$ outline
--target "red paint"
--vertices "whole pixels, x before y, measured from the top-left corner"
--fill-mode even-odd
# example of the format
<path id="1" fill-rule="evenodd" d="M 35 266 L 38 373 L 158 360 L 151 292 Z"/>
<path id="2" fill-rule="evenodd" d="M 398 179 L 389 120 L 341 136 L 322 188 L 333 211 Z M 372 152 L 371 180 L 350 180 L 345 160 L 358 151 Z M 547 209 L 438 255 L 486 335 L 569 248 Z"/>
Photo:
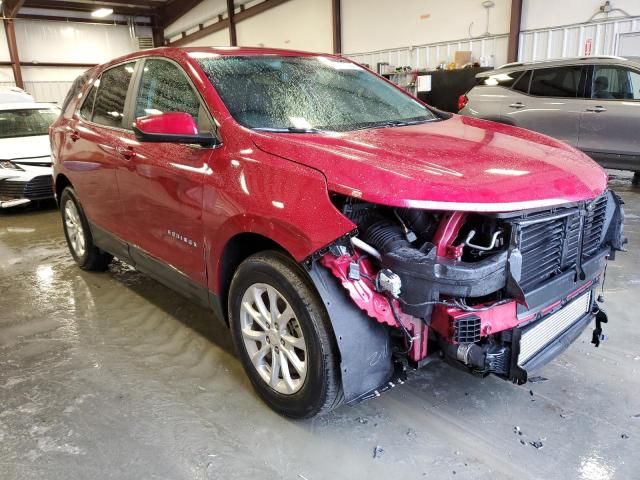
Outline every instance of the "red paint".
<path id="1" fill-rule="evenodd" d="M 455 343 L 453 339 L 454 335 L 454 324 L 455 320 L 472 315 L 479 317 L 481 320 L 481 335 L 482 337 L 515 327 L 520 323 L 516 314 L 516 302 L 512 301 L 504 304 L 498 305 L 490 309 L 476 312 L 468 312 L 455 307 L 449 307 L 442 305 L 437 305 L 433 311 L 431 327 L 445 339 L 450 343 Z"/>
<path id="2" fill-rule="evenodd" d="M 436 247 L 436 255 L 439 257 L 445 257 L 459 260 L 462 256 L 462 245 L 453 245 L 467 215 L 461 212 L 446 213 L 442 219 L 434 236 L 433 242 Z"/>
<path id="3" fill-rule="evenodd" d="M 333 274 L 339 279 L 344 288 L 348 291 L 350 296 L 355 303 L 371 317 L 375 319 L 380 323 L 395 327 L 399 327 L 391 310 L 388 297 L 376 291 L 371 282 L 363 276 L 358 280 L 351 280 L 348 276 L 349 265 L 359 257 L 344 256 L 336 257 L 328 253 L 320 259 L 320 263 L 324 266 L 330 269 Z M 360 262 L 360 273 L 375 278 L 376 270 L 367 258 Z M 394 307 L 399 314 L 402 313 L 399 304 L 397 300 L 392 300 L 394 303 Z M 409 316 L 402 314 L 405 317 Z"/>
<path id="4" fill-rule="evenodd" d="M 394 299 L 390 299 L 383 294 L 376 291 L 374 285 L 364 276 L 375 277 L 376 269 L 367 258 L 360 261 L 360 271 L 363 276 L 358 280 L 352 280 L 348 278 L 349 265 L 358 259 L 358 255 L 353 257 L 346 255 L 337 257 L 328 253 L 320 259 L 320 263 L 331 271 L 339 280 L 357 306 L 378 322 L 392 327 L 400 328 L 391 309 L 390 302 L 392 302 L 396 312 L 404 328 L 413 338 L 412 342 L 405 341 L 408 348 L 407 356 L 413 361 L 420 361 L 428 355 L 428 328 L 422 320 L 403 313 L 399 301 Z"/>
<path id="5" fill-rule="evenodd" d="M 185 145 L 137 142 L 130 130 L 105 128 L 85 121 L 77 115 L 78 101 L 76 97 L 51 129 L 52 152 L 57 156 L 53 174 L 67 176 L 77 191 L 91 221 L 186 274 L 195 281 L 220 294 L 220 267 L 226 245 L 236 234 L 255 233 L 271 239 L 299 261 L 355 228 L 331 203 L 328 192 L 336 192 L 387 205 L 455 211 L 458 224 L 447 224 L 438 241 L 439 252 L 456 258 L 455 233 L 465 211 L 508 211 L 592 199 L 605 189 L 606 173 L 585 155 L 553 139 L 521 129 L 455 115 L 447 120 L 420 125 L 328 134 L 293 134 L 258 132 L 244 128 L 235 121 L 192 56 L 211 55 L 314 55 L 309 53 L 255 48 L 161 48 L 136 52 L 90 70 L 93 80 L 108 66 L 147 57 L 167 57 L 182 67 L 219 125 L 220 147 L 200 148 Z M 187 128 L 184 122 L 157 123 L 157 119 L 142 120 L 144 128 Z M 176 239 L 172 232 L 191 240 L 191 244 Z"/>
<path id="6" fill-rule="evenodd" d="M 191 115 L 187 113 L 177 112 L 171 112 L 154 115 L 150 115 L 137 118 L 135 122 L 138 129 L 145 133 L 167 134 L 178 135 L 198 135 L 198 129 L 195 121 Z"/>
<path id="7" fill-rule="evenodd" d="M 549 314 L 559 307 L 593 286 L 593 282 L 588 282 L 565 297 L 540 311 L 525 315 L 518 318 L 517 313 L 517 303 L 513 301 L 495 306 L 486 310 L 471 312 L 465 311 L 455 307 L 449 307 L 442 305 L 435 306 L 432 317 L 431 328 L 445 339 L 449 343 L 454 344 L 454 321 L 472 315 L 481 318 L 481 336 L 483 337 L 516 327 L 526 323 L 538 317 L 544 316 Z M 487 306 L 482 304 L 473 306 L 480 308 Z"/>

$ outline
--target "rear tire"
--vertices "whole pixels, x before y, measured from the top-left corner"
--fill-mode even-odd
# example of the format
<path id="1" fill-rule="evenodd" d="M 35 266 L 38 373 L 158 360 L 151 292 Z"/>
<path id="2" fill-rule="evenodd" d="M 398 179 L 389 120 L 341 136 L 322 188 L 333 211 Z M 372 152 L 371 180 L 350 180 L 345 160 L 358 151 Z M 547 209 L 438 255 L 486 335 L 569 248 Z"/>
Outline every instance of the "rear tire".
<path id="1" fill-rule="evenodd" d="M 60 198 L 60 209 L 63 223 L 63 227 L 69 250 L 79 267 L 85 270 L 92 271 L 103 271 L 107 269 L 109 264 L 114 257 L 95 246 L 87 219 L 74 191 L 71 187 L 66 187 L 63 191 Z"/>
<path id="2" fill-rule="evenodd" d="M 339 355 L 334 335 L 328 315 L 317 293 L 298 264 L 284 254 L 276 251 L 266 251 L 251 256 L 239 266 L 232 279 L 228 302 L 229 318 L 233 342 L 244 368 L 259 396 L 276 412 L 291 418 L 308 418 L 331 411 L 342 403 L 343 396 L 339 368 Z"/>

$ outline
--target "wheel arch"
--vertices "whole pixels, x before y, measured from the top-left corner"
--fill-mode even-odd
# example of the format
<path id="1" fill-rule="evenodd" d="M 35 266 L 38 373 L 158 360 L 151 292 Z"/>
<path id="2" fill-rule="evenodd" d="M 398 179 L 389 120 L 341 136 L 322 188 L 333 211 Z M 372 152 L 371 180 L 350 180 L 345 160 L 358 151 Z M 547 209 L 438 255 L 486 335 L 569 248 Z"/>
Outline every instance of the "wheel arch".
<path id="1" fill-rule="evenodd" d="M 59 173 L 55 178 L 55 191 L 54 189 L 56 201 L 59 203 L 61 194 L 66 187 L 73 187 L 72 183 L 66 175 Z"/>
<path id="2" fill-rule="evenodd" d="M 263 251 L 270 250 L 275 250 L 285 254 L 293 259 L 293 256 L 281 245 L 272 239 L 264 235 L 253 232 L 243 232 L 235 235 L 226 242 L 222 250 L 218 264 L 213 266 L 212 274 L 216 277 L 218 289 L 218 294 L 224 322 L 228 325 L 228 297 L 229 289 L 234 273 L 242 262 L 250 256 Z"/>

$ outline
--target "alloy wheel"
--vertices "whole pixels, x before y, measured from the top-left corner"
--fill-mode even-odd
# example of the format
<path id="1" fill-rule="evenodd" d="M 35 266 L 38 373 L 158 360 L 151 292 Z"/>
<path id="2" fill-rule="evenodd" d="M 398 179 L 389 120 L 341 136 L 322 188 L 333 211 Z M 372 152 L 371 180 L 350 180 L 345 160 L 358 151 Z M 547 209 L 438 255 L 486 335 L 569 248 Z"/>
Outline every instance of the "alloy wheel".
<path id="1" fill-rule="evenodd" d="M 86 251 L 84 229 L 76 206 L 74 202 L 70 200 L 68 200 L 65 205 L 64 212 L 64 219 L 69 241 L 74 252 L 78 257 L 82 257 Z"/>
<path id="2" fill-rule="evenodd" d="M 307 374 L 307 346 L 299 322 L 289 302 L 278 290 L 268 284 L 257 283 L 250 286 L 245 292 L 242 298 L 240 313 L 240 326 L 243 342 L 252 364 L 263 381 L 279 394 L 289 395 L 296 393 L 304 384 Z"/>

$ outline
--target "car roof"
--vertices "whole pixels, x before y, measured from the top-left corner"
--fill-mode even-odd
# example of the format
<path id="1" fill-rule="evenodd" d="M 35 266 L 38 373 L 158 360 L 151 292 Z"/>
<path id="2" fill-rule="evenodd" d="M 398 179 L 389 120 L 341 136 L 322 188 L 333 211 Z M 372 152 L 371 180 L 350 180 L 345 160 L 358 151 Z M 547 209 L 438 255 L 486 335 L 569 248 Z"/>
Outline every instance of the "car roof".
<path id="1" fill-rule="evenodd" d="M 521 71 L 529 69 L 544 68 L 573 65 L 590 65 L 595 63 L 605 65 L 609 64 L 613 65 L 628 64 L 635 67 L 640 67 L 640 57 L 626 56 L 628 57 L 612 56 L 584 56 L 579 57 L 556 59 L 528 62 L 516 62 L 503 65 L 493 70 L 479 73 L 476 77 L 486 77 L 500 73 L 515 71 Z"/>
<path id="2" fill-rule="evenodd" d="M 7 103 L 0 103 L 0 111 L 9 110 L 18 110 L 37 109 L 41 109 L 60 108 L 56 105 L 51 103 L 21 102 L 17 102 L 13 103 L 9 102 Z"/>
<path id="3" fill-rule="evenodd" d="M 189 53 L 195 52 L 212 53 L 223 56 L 258 56 L 262 55 L 269 56 L 277 55 L 284 56 L 318 56 L 324 54 L 297 50 L 271 48 L 257 47 L 188 47 L 180 49 Z"/>
<path id="4" fill-rule="evenodd" d="M 103 64 L 96 66 L 88 71 L 101 71 L 114 65 L 127 61 L 132 61 L 154 56 L 161 56 L 175 59 L 186 56 L 190 56 L 196 60 L 199 56 L 203 58 L 219 56 L 282 56 L 305 57 L 313 57 L 320 56 L 325 57 L 346 59 L 331 54 L 323 53 L 317 53 L 295 50 L 255 47 L 161 47 L 133 52 L 126 55 L 115 58 Z"/>

